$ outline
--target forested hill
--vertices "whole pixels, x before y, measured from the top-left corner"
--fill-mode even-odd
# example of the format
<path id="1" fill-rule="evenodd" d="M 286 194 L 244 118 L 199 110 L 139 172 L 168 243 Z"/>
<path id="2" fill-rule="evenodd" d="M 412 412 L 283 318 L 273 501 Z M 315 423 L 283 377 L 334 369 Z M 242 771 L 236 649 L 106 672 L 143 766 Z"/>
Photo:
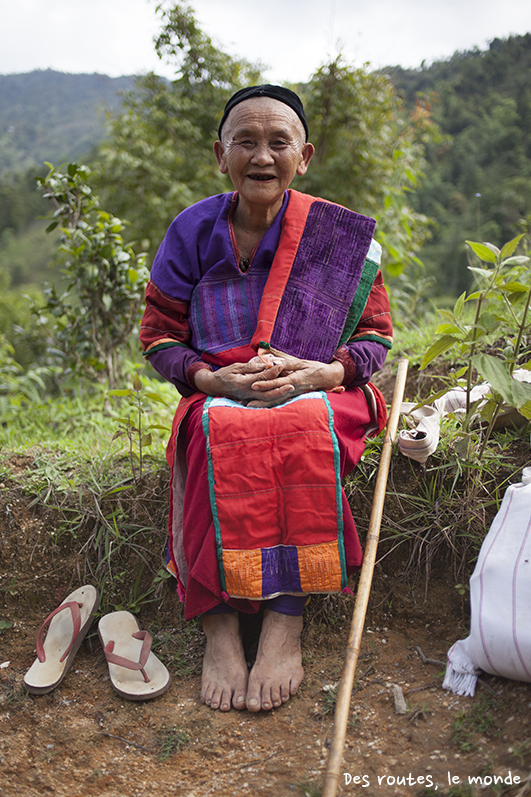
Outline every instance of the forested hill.
<path id="1" fill-rule="evenodd" d="M 0 173 L 17 171 L 21 172 L 45 161 L 62 162 L 84 155 L 103 138 L 105 131 L 103 115 L 106 110 L 115 110 L 121 105 L 121 93 L 133 89 L 134 77 L 111 78 L 101 74 L 69 74 L 48 70 L 22 74 L 0 75 Z"/>
<path id="2" fill-rule="evenodd" d="M 439 145 L 431 145 L 429 152 L 429 167 L 422 187 L 415 199 L 416 208 L 437 220 L 433 241 L 423 250 L 422 257 L 437 277 L 440 286 L 454 295 L 466 287 L 468 280 L 463 239 L 484 240 L 500 246 L 518 232 L 520 220 L 526 217 L 531 221 L 531 33 L 502 40 L 494 39 L 486 51 L 475 50 L 456 54 L 447 60 L 413 70 L 396 67 L 385 70 L 403 96 L 408 107 L 412 108 L 419 98 L 426 99 L 435 119 L 450 139 Z"/>

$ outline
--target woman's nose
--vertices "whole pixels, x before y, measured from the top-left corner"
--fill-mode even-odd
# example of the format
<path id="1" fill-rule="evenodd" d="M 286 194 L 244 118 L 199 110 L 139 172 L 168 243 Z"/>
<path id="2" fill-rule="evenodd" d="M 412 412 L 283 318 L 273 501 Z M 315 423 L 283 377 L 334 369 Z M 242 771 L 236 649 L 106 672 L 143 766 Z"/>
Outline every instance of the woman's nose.
<path id="1" fill-rule="evenodd" d="M 268 145 L 262 144 L 264 145 L 257 145 L 253 152 L 252 161 L 258 165 L 262 166 L 270 164 L 274 162 L 274 158 L 272 157 L 272 153 Z"/>

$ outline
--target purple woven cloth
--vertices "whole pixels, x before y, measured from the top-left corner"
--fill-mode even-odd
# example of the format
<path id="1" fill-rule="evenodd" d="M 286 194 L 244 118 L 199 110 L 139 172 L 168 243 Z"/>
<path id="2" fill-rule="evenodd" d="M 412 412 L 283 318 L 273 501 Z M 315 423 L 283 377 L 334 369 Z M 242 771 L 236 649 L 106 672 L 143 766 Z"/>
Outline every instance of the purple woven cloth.
<path id="1" fill-rule="evenodd" d="M 329 362 L 337 349 L 348 311 L 358 288 L 366 256 L 370 246 L 375 226 L 374 220 L 330 203 L 314 202 L 309 211 L 303 236 L 279 308 L 277 319 L 270 342 L 273 347 L 305 359 Z"/>

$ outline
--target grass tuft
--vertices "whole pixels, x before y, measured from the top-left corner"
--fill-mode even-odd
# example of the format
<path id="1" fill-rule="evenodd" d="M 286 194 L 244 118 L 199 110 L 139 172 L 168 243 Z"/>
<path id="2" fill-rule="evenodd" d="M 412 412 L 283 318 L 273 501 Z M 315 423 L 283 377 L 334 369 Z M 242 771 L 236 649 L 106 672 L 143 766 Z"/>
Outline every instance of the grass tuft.
<path id="1" fill-rule="evenodd" d="M 157 734 L 157 757 L 160 762 L 165 762 L 173 755 L 178 752 L 188 743 L 189 739 L 184 729 L 173 726 L 165 726 L 160 728 Z"/>

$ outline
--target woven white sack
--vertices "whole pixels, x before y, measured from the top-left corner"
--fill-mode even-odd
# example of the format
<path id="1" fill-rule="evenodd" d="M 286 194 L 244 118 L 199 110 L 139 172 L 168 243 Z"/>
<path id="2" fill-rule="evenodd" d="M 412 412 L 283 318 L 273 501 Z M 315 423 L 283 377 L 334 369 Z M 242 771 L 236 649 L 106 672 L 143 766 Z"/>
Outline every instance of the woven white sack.
<path id="1" fill-rule="evenodd" d="M 523 482 L 508 487 L 500 508 L 482 545 L 476 565 L 470 580 L 471 631 L 468 637 L 455 643 L 448 653 L 448 663 L 443 687 L 460 695 L 473 696 L 478 676 L 482 671 L 514 680 L 531 682 L 531 467 L 523 471 Z"/>

